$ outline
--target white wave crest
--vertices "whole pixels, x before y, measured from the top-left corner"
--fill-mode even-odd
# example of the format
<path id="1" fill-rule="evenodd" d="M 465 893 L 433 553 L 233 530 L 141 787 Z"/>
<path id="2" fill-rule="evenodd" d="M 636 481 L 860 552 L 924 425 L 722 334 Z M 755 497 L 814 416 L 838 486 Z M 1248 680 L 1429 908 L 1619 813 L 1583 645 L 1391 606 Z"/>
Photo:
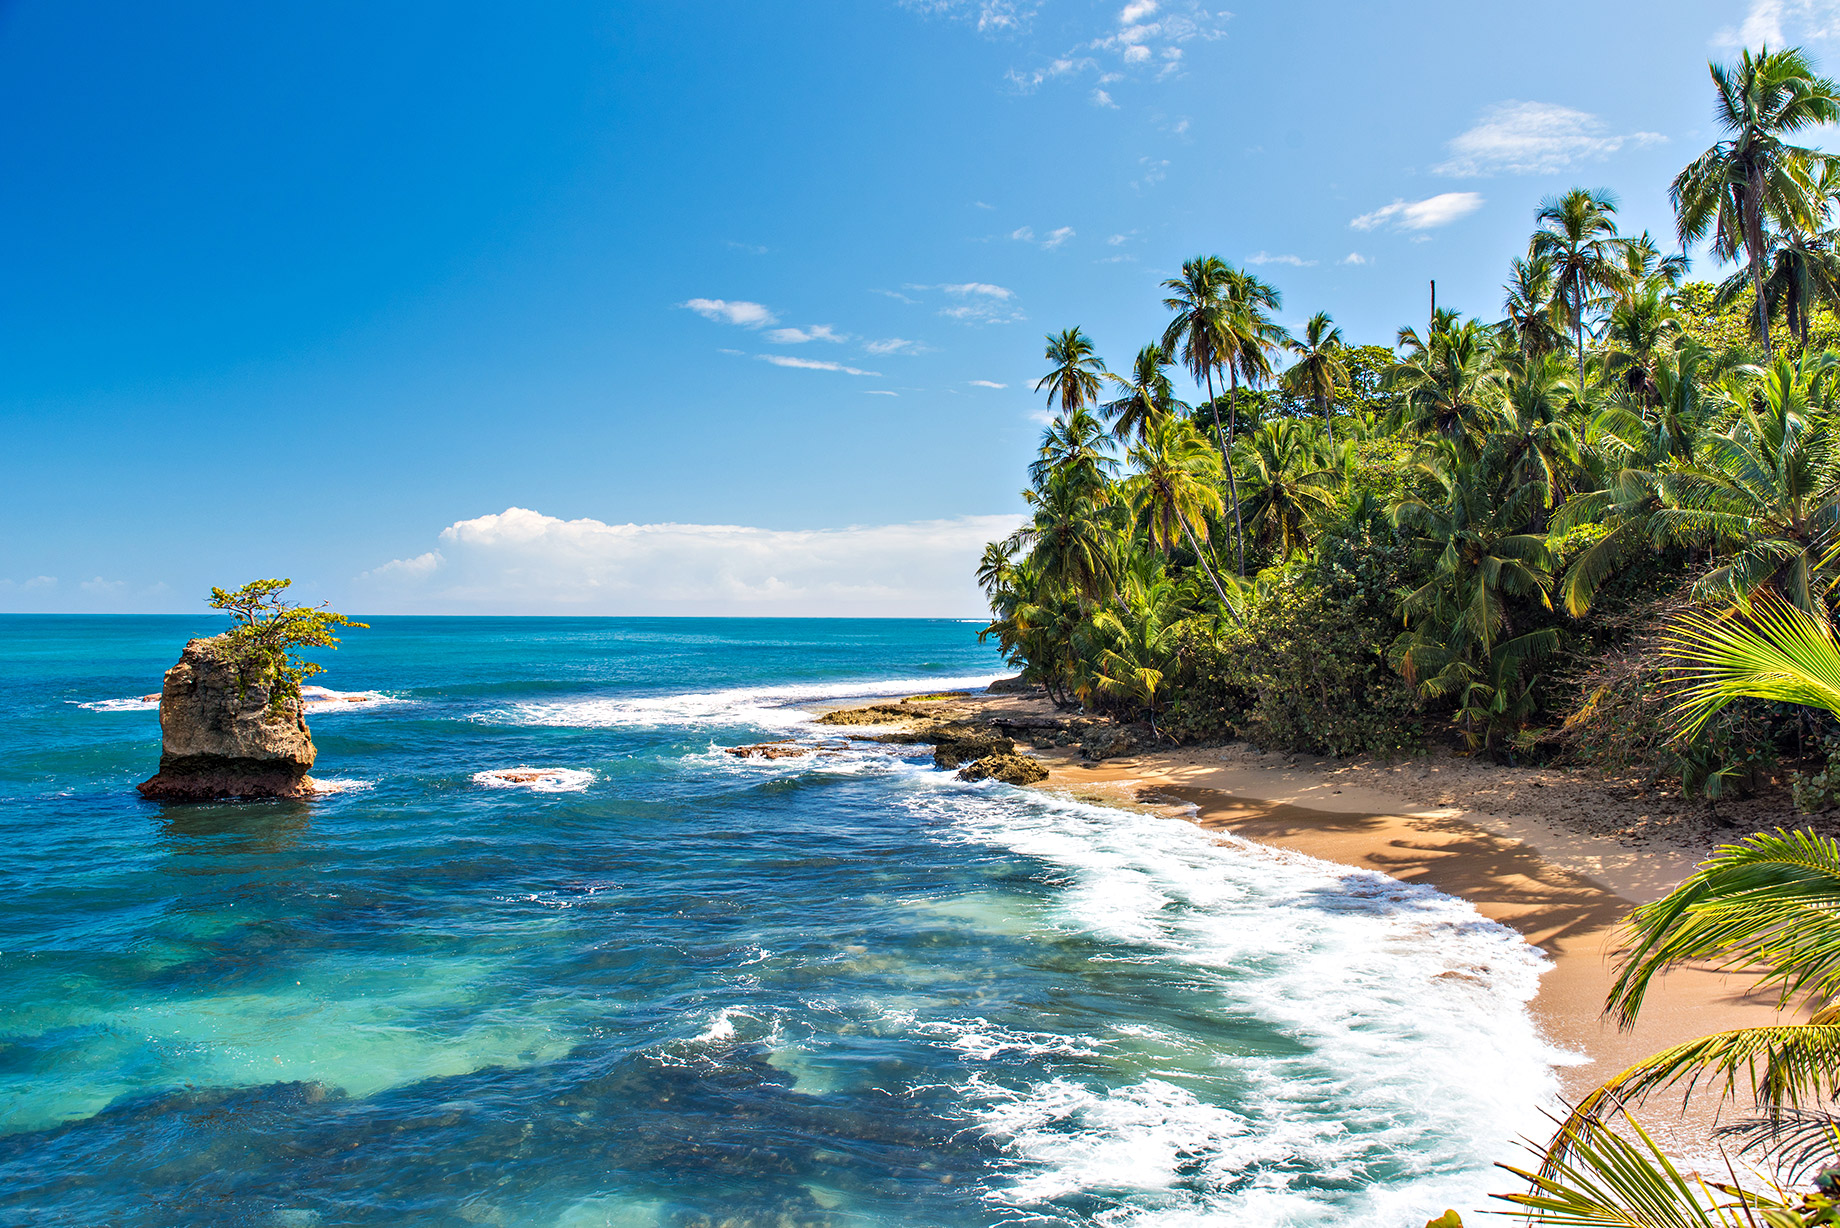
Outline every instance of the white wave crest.
<path id="1" fill-rule="evenodd" d="M 301 691 L 303 713 L 310 715 L 324 715 L 329 713 L 362 710 L 402 703 L 407 701 L 375 691 L 342 692 L 319 686 L 302 686 Z M 142 696 L 118 698 L 76 703 L 76 707 L 95 712 L 133 712 L 158 710 L 160 698 L 158 692 Z"/>
<path id="2" fill-rule="evenodd" d="M 813 718 L 805 707 L 817 703 L 867 700 L 920 693 L 981 688 L 1003 675 L 985 674 L 971 676 L 879 679 L 863 681 L 734 688 L 660 696 L 588 698 L 524 702 L 476 713 L 472 719 L 486 723 L 536 726 L 598 728 L 627 727 L 750 727 L 785 730 L 809 724 Z"/>
<path id="3" fill-rule="evenodd" d="M 1002 848 L 1049 863 L 1071 880 L 1054 895 L 1056 924 L 1181 971 L 1194 1012 L 1236 1021 L 1275 1042 L 1226 1055 L 1163 1036 L 1134 1059 L 1104 1045 L 1105 1075 L 1064 1072 L 1030 1082 L 979 1070 L 961 1089 L 976 1125 L 1004 1144 L 1011 1158 L 1009 1180 L 989 1190 L 997 1202 L 1021 1207 L 1078 1193 L 1120 1200 L 1119 1224 L 1211 1222 L 1383 1226 L 1424 1222 L 1448 1206 L 1481 1206 L 1494 1185 L 1493 1162 L 1515 1158 L 1518 1138 L 1539 1136 L 1558 1093 L 1553 1063 L 1570 1059 L 1541 1038 L 1527 1010 L 1547 961 L 1513 931 L 1481 917 L 1469 903 L 1387 877 L 1216 835 L 1177 819 L 1100 807 L 1044 795 L 993 794 L 919 776 L 909 802 L 949 838 Z M 957 1023 L 956 1047 L 972 1063 L 1010 1056 L 1071 1054 L 1098 1043 L 1079 1037 L 988 1033 Z"/>
<path id="4" fill-rule="evenodd" d="M 312 778 L 312 791 L 318 795 L 326 795 L 370 790 L 375 787 L 376 782 L 368 780 L 354 779 L 334 779 Z"/>
<path id="5" fill-rule="evenodd" d="M 537 792 L 580 792 L 588 788 L 595 778 L 593 772 L 582 769 L 558 768 L 534 768 L 520 766 L 515 768 L 484 770 L 473 774 L 472 779 L 478 785 L 489 788 L 522 788 Z"/>

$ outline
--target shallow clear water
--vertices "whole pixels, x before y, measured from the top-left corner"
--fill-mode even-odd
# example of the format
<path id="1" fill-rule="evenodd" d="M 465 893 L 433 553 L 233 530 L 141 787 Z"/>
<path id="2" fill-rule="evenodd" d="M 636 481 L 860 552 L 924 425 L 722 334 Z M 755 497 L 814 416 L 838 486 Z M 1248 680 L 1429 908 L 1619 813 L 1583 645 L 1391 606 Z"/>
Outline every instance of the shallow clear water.
<path id="1" fill-rule="evenodd" d="M 315 802 L 160 808 L 132 793 L 159 757 L 156 714 L 134 701 L 210 619 L 0 618 L 0 900 L 0 1225 L 541 1225 L 1419 1224 L 1446 1206 L 1476 1207 L 1551 1086 L 1550 1056 L 1524 1011 L 1542 966 L 1533 951 L 1459 902 L 1378 876 L 1215 839 L 1186 823 L 953 779 L 911 748 L 860 744 L 814 760 L 738 761 L 717 748 L 766 736 L 819 737 L 797 705 L 817 698 L 903 694 L 974 684 L 999 672 L 971 625 L 953 622 L 390 619 L 351 634 L 322 683 L 394 701 L 315 713 L 320 776 L 349 786 Z M 550 791 L 482 787 L 475 773 L 520 765 L 571 770 Z"/>

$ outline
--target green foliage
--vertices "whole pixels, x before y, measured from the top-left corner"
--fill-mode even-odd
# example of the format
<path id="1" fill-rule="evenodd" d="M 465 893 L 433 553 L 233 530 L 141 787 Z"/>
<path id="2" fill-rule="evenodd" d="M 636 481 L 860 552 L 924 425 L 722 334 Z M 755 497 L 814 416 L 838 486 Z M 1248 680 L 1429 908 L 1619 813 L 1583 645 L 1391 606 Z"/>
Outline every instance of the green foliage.
<path id="1" fill-rule="evenodd" d="M 299 655 L 298 649 L 312 647 L 336 648 L 339 641 L 334 628 L 369 626 L 322 607 L 305 607 L 286 600 L 284 592 L 292 584 L 290 579 L 255 580 L 233 591 L 212 587 L 208 604 L 227 613 L 235 620 L 226 637 L 241 674 L 269 688 L 272 707 L 277 710 L 299 697 L 302 681 L 323 671 L 322 666 Z"/>

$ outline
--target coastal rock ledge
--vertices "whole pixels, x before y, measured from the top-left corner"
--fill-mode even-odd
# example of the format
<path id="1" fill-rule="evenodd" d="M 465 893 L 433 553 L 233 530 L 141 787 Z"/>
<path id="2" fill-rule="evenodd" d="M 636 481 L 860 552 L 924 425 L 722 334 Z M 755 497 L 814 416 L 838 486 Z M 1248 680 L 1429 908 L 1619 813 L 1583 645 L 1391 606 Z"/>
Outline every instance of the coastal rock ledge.
<path id="1" fill-rule="evenodd" d="M 159 708 L 163 742 L 158 774 L 136 787 L 146 799 L 164 801 L 198 801 L 306 796 L 314 787 L 307 775 L 317 755 L 298 698 L 271 708 L 268 681 L 243 676 L 229 652 L 226 636 L 189 640 L 179 661 L 165 673 Z"/>

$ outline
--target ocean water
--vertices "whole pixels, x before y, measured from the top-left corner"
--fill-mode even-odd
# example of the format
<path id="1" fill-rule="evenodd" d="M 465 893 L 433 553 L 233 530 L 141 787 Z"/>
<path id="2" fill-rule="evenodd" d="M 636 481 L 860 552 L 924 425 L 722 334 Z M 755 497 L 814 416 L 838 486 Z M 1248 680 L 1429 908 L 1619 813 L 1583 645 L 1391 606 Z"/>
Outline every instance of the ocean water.
<path id="1" fill-rule="evenodd" d="M 921 748 L 846 742 L 810 724 L 804 703 L 978 686 L 1002 671 L 969 623 L 934 621 L 376 619 L 335 654 L 311 722 L 331 795 L 312 801 L 162 808 L 133 794 L 158 761 L 157 714 L 143 701 L 188 636 L 217 629 L 212 619 L 0 617 L 0 1169 L 0 1225 L 621 1225 L 1412 1225 L 1444 1209 L 1480 1207 L 1554 1088 L 1551 1052 L 1525 1011 L 1543 966 L 1538 954 L 1461 902 L 1375 875 L 1213 837 L 1177 819 L 1109 809 L 934 771 Z M 735 760 L 720 747 L 768 737 L 828 739 L 835 753 L 772 762 Z M 518 766 L 550 773 L 523 788 L 481 774 Z"/>

